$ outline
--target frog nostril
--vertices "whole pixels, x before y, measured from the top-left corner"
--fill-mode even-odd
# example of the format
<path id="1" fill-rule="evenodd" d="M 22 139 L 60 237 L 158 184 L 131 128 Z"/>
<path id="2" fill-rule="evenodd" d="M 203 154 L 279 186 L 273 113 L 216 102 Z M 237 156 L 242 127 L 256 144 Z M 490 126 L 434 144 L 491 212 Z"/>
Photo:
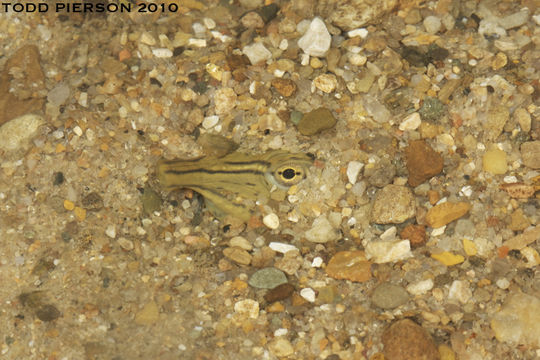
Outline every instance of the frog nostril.
<path id="1" fill-rule="evenodd" d="M 296 174 L 296 171 L 294 169 L 288 168 L 282 172 L 282 176 L 286 179 L 289 180 L 294 178 Z"/>

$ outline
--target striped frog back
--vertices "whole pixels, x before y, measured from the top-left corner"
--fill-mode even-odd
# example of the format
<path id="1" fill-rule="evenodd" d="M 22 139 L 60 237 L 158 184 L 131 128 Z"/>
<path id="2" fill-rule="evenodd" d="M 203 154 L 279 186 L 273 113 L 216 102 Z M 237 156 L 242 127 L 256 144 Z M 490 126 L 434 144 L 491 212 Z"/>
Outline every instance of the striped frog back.
<path id="1" fill-rule="evenodd" d="M 253 210 L 248 208 L 242 203 L 242 199 L 256 200 L 262 197 L 268 198 L 273 185 L 284 190 L 306 178 L 308 167 L 313 163 L 313 159 L 308 155 L 300 153 L 291 153 L 281 150 L 275 150 L 257 155 L 250 155 L 239 152 L 235 152 L 220 158 L 208 157 L 192 160 L 159 160 L 157 168 L 158 179 L 164 189 L 169 190 L 188 188 L 201 194 L 207 201 L 217 217 L 232 215 L 247 222 Z"/>

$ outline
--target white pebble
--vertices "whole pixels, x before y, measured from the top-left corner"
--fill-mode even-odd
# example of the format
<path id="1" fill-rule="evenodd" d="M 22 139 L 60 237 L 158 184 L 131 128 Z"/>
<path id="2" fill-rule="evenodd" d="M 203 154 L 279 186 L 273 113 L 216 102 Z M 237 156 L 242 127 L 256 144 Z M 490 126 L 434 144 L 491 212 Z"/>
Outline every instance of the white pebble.
<path id="1" fill-rule="evenodd" d="M 288 333 L 288 329 L 284 328 L 280 328 L 276 330 L 275 329 L 274 336 L 275 337 L 284 336 Z"/>
<path id="2" fill-rule="evenodd" d="M 313 289 L 309 288 L 305 288 L 300 291 L 300 293 L 301 297 L 308 301 L 312 303 L 315 302 L 316 296 L 315 292 Z"/>
<path id="3" fill-rule="evenodd" d="M 351 30 L 347 33 L 347 35 L 352 38 L 358 36 L 364 39 L 365 38 L 366 38 L 369 32 L 366 28 L 359 28 Z"/>
<path id="4" fill-rule="evenodd" d="M 234 305 L 234 309 L 236 313 L 240 314 L 253 319 L 257 319 L 259 315 L 259 304 L 257 301 L 250 299 L 244 299 L 246 300 L 241 300 L 235 303 Z"/>
<path id="5" fill-rule="evenodd" d="M 216 26 L 216 22 L 211 18 L 205 17 L 203 20 L 203 22 L 207 29 L 211 30 L 215 28 Z"/>
<path id="6" fill-rule="evenodd" d="M 219 116 L 215 115 L 211 116 L 208 116 L 203 119 L 202 125 L 204 129 L 209 129 L 213 128 L 217 124 L 219 120 Z"/>
<path id="7" fill-rule="evenodd" d="M 462 304 L 466 304 L 470 300 L 472 296 L 472 292 L 470 288 L 469 282 L 465 280 L 455 280 L 451 285 L 449 289 L 447 299 L 451 302 L 458 302 Z"/>
<path id="8" fill-rule="evenodd" d="M 444 234 L 445 228 L 446 230 L 446 225 L 443 226 L 432 230 L 434 231 L 431 232 L 431 236 L 439 236 L 443 234 Z"/>
<path id="9" fill-rule="evenodd" d="M 311 266 L 317 268 L 321 267 L 321 266 L 323 263 L 323 259 L 320 257 L 315 257 L 312 262 Z"/>
<path id="10" fill-rule="evenodd" d="M 231 41 L 232 39 L 230 36 L 226 35 L 214 30 L 215 31 L 211 31 L 211 33 L 212 37 L 219 40 L 224 43 L 227 42 Z"/>
<path id="11" fill-rule="evenodd" d="M 367 62 L 367 58 L 364 54 L 354 53 L 350 52 L 348 56 L 349 63 L 356 66 L 362 66 Z"/>
<path id="12" fill-rule="evenodd" d="M 83 133 L 81 128 L 78 125 L 73 128 L 73 131 L 76 135 L 80 137 Z"/>
<path id="13" fill-rule="evenodd" d="M 365 248 L 366 257 L 379 264 L 383 263 L 394 262 L 412 257 L 409 240 L 403 240 L 399 241 L 392 242 L 382 241 L 373 241 L 369 242 Z"/>
<path id="14" fill-rule="evenodd" d="M 410 294 L 415 295 L 422 295 L 426 293 L 433 288 L 434 284 L 433 280 L 431 279 L 425 279 L 427 280 L 423 280 L 413 283 L 409 284 L 406 288 L 406 289 Z"/>
<path id="15" fill-rule="evenodd" d="M 503 289 L 503 290 L 508 288 L 510 284 L 509 280 L 505 278 L 501 278 L 496 281 L 496 285 L 501 289 Z"/>
<path id="16" fill-rule="evenodd" d="M 472 186 L 468 185 L 464 186 L 463 186 L 460 191 L 459 194 L 462 196 L 470 197 L 472 195 L 473 191 Z"/>
<path id="17" fill-rule="evenodd" d="M 198 39 L 190 38 L 188 41 L 188 46 L 193 46 L 201 48 L 206 47 L 207 43 L 205 39 Z"/>
<path id="18" fill-rule="evenodd" d="M 417 112 L 413 112 L 404 118 L 404 120 L 400 123 L 399 128 L 402 131 L 406 131 L 415 130 L 420 126 L 421 122 L 421 118 L 419 113 Z"/>
<path id="19" fill-rule="evenodd" d="M 276 242 L 271 242 L 269 245 L 270 248 L 275 251 L 279 253 L 283 253 L 284 254 L 290 251 L 298 251 L 298 248 L 293 245 L 284 243 Z"/>
<path id="20" fill-rule="evenodd" d="M 325 243 L 329 241 L 333 241 L 339 239 L 340 233 L 334 229 L 332 225 L 325 215 L 319 215 L 313 222 L 311 229 L 305 232 L 305 236 L 308 241 L 316 243 Z"/>
<path id="21" fill-rule="evenodd" d="M 389 228 L 380 235 L 380 239 L 383 241 L 391 241 L 395 240 L 397 232 L 397 230 L 396 226 L 393 226 Z"/>
<path id="22" fill-rule="evenodd" d="M 434 16 L 428 16 L 424 19 L 423 24 L 427 32 L 431 34 L 436 34 L 440 29 L 442 24 L 440 19 L 438 17 Z"/>
<path id="23" fill-rule="evenodd" d="M 317 17 L 311 21 L 308 29 L 304 35 L 298 40 L 298 46 L 307 54 L 313 56 L 320 57 L 324 56 L 330 47 L 331 43 L 331 36 L 329 33 L 323 20 Z"/>
<path id="24" fill-rule="evenodd" d="M 146 32 L 145 32 L 141 34 L 140 42 L 147 45 L 152 46 L 156 44 L 156 40 L 150 33 Z"/>
<path id="25" fill-rule="evenodd" d="M 81 92 L 78 99 L 78 104 L 84 107 L 87 107 L 88 103 L 88 93 L 84 92 Z"/>
<path id="26" fill-rule="evenodd" d="M 205 36 L 206 28 L 201 23 L 197 22 L 196 22 L 192 24 L 192 28 L 194 33 L 196 37 L 201 38 Z"/>
<path id="27" fill-rule="evenodd" d="M 116 236 L 116 232 L 115 225 L 108 225 L 105 232 L 107 236 L 114 239 Z"/>
<path id="28" fill-rule="evenodd" d="M 363 163 L 356 161 L 350 161 L 348 165 L 347 170 L 346 172 L 349 183 L 350 183 L 354 185 L 356 183 L 359 173 L 363 167 L 364 165 Z"/>
<path id="29" fill-rule="evenodd" d="M 245 46 L 242 50 L 243 54 L 247 56 L 253 66 L 260 62 L 268 60 L 272 58 L 272 54 L 262 43 L 258 42 L 251 45 Z"/>
<path id="30" fill-rule="evenodd" d="M 279 218 L 276 214 L 272 213 L 270 213 L 263 217 L 263 224 L 269 228 L 272 229 L 276 229 L 278 228 L 280 224 L 279 222 Z"/>
<path id="31" fill-rule="evenodd" d="M 503 178 L 503 182 L 506 183 L 514 183 L 518 182 L 518 181 L 517 177 L 513 175 L 508 175 L 510 176 L 506 176 Z"/>
<path id="32" fill-rule="evenodd" d="M 173 56 L 173 52 L 169 49 L 165 48 L 154 48 L 156 49 L 152 49 L 152 52 L 155 57 L 160 58 L 169 58 Z"/>

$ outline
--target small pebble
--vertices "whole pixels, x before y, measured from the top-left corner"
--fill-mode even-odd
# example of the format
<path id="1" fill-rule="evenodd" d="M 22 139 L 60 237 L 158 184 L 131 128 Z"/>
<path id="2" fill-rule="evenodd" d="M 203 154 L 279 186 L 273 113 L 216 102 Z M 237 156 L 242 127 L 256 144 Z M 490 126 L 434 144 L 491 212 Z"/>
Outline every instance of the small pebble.
<path id="1" fill-rule="evenodd" d="M 252 65 L 255 65 L 261 62 L 268 60 L 272 58 L 272 53 L 261 43 L 258 42 L 251 45 L 245 46 L 242 51 L 248 58 Z"/>
<path id="2" fill-rule="evenodd" d="M 311 22 L 308 29 L 304 35 L 298 40 L 298 46 L 307 54 L 311 56 L 320 57 L 324 56 L 330 47 L 331 43 L 331 37 L 329 33 L 323 20 L 316 16 Z"/>
<path id="3" fill-rule="evenodd" d="M 435 34 L 440 31 L 441 27 L 441 19 L 435 16 L 428 16 L 424 19 L 423 24 L 426 30 L 429 34 Z"/>
<path id="4" fill-rule="evenodd" d="M 242 315 L 248 318 L 255 319 L 259 318 L 259 304 L 257 301 L 250 299 L 243 299 L 245 300 L 240 300 L 235 303 L 234 305 L 234 309 L 235 313 Z"/>
<path id="5" fill-rule="evenodd" d="M 45 119 L 41 116 L 34 114 L 28 114 L 15 118 L 0 126 L 0 150 L 10 151 L 23 148 L 29 145 L 29 141 L 36 135 L 39 128 L 45 123 Z"/>
<path id="6" fill-rule="evenodd" d="M 444 161 L 441 155 L 435 151 L 423 140 L 415 140 L 410 142 L 405 150 L 406 160 L 406 165 L 409 172 L 409 177 L 408 182 L 410 186 L 415 187 L 421 184 L 425 181 L 438 174 L 443 170 Z"/>
<path id="7" fill-rule="evenodd" d="M 264 298 L 267 302 L 272 303 L 278 301 L 284 300 L 288 298 L 293 294 L 294 290 L 294 286 L 288 283 L 283 283 L 281 284 L 276 286 L 267 292 L 264 296 Z"/>
<path id="8" fill-rule="evenodd" d="M 298 249 L 296 246 L 289 244 L 277 242 L 271 242 L 269 245 L 270 248 L 275 251 L 284 254 L 290 251 L 298 251 Z"/>
<path id="9" fill-rule="evenodd" d="M 151 325 L 158 321 L 159 317 L 159 309 L 157 304 L 153 300 L 143 306 L 143 308 L 135 314 L 135 323 L 139 325 Z"/>
<path id="10" fill-rule="evenodd" d="M 349 183 L 353 184 L 353 186 L 356 182 L 359 174 L 364 165 L 363 163 L 356 161 L 352 161 L 348 163 L 347 170 L 346 172 Z"/>
<path id="11" fill-rule="evenodd" d="M 76 206 L 75 207 L 73 210 L 75 217 L 78 221 L 84 221 L 86 217 L 87 212 L 86 209 Z"/>
<path id="12" fill-rule="evenodd" d="M 522 160 L 524 165 L 532 169 L 540 169 L 540 139 L 535 141 L 531 141 L 522 143 L 520 147 Z"/>
<path id="13" fill-rule="evenodd" d="M 275 213 L 271 213 L 266 215 L 263 217 L 263 224 L 269 228 L 273 230 L 278 229 L 280 225 L 279 218 Z"/>
<path id="14" fill-rule="evenodd" d="M 284 358 L 293 355 L 295 351 L 289 340 L 283 337 L 277 337 L 270 341 L 268 345 L 270 352 L 275 356 L 279 358 Z"/>
<path id="15" fill-rule="evenodd" d="M 409 299 L 409 295 L 405 289 L 401 286 L 386 282 L 384 282 L 376 287 L 373 292 L 371 296 L 371 300 L 375 306 L 384 309 L 393 309 L 397 307 L 406 303 Z"/>
<path id="16" fill-rule="evenodd" d="M 241 236 L 236 236 L 232 238 L 231 238 L 228 244 L 232 247 L 237 247 L 248 251 L 252 250 L 253 247 L 251 243 L 245 238 Z"/>
<path id="17" fill-rule="evenodd" d="M 47 96 L 47 99 L 49 103 L 55 106 L 59 106 L 65 103 L 65 101 L 69 98 L 70 94 L 70 89 L 69 85 L 63 82 L 54 87 L 54 88 L 50 90 Z"/>
<path id="18" fill-rule="evenodd" d="M 151 34 L 147 32 L 143 32 L 141 35 L 140 40 L 140 42 L 146 45 L 152 46 L 156 44 L 156 40 Z"/>
<path id="19" fill-rule="evenodd" d="M 160 58 L 170 58 L 173 56 L 173 52 L 170 49 L 166 48 L 154 48 L 156 49 L 152 49 L 152 53 L 155 57 Z"/>
<path id="20" fill-rule="evenodd" d="M 389 184 L 377 192 L 371 211 L 371 222 L 379 224 L 399 224 L 415 216 L 416 212 L 416 202 L 413 193 L 408 187 L 391 184 Z"/>
<path id="21" fill-rule="evenodd" d="M 339 232 L 335 229 L 333 227 L 328 219 L 325 215 L 321 215 L 313 221 L 312 227 L 309 230 L 305 232 L 305 236 L 308 241 L 316 243 L 325 243 L 329 241 L 335 241 L 340 237 Z"/>
<path id="22" fill-rule="evenodd" d="M 252 274 L 248 282 L 249 285 L 256 288 L 269 289 L 273 289 L 279 285 L 287 283 L 287 278 L 283 271 L 280 270 L 273 267 L 267 267 L 259 270 Z"/>
<path id="23" fill-rule="evenodd" d="M 321 131 L 333 128 L 337 121 L 333 115 L 331 111 L 322 107 L 315 110 L 309 112 L 305 114 L 300 120 L 297 126 L 300 133 L 303 135 L 311 136 L 321 132 Z"/>
<path id="24" fill-rule="evenodd" d="M 417 282 L 409 284 L 406 288 L 407 291 L 412 295 L 423 295 L 425 294 L 433 288 L 434 284 L 433 280 L 431 279 L 427 279 L 425 280 L 417 281 Z"/>
<path id="25" fill-rule="evenodd" d="M 463 256 L 458 254 L 451 253 L 451 252 L 446 251 L 444 252 L 439 253 L 435 254 L 432 254 L 431 257 L 437 260 L 446 266 L 451 266 L 462 263 L 465 260 Z"/>
<path id="26" fill-rule="evenodd" d="M 382 333 L 382 341 L 384 345 L 384 358 L 389 360 L 393 359 L 400 360 L 415 360 L 419 359 L 428 360 L 440 360 L 440 355 L 435 343 L 427 331 L 419 325 L 409 319 L 396 320 L 395 322 Z"/>
<path id="27" fill-rule="evenodd" d="M 508 171 L 508 166 L 506 162 L 506 153 L 503 151 L 496 148 L 487 151 L 482 158 L 482 168 L 486 171 L 495 175 L 499 175 L 504 174 Z"/>
<path id="28" fill-rule="evenodd" d="M 413 112 L 404 118 L 402 122 L 400 123 L 399 128 L 400 130 L 405 131 L 409 131 L 416 130 L 421 124 L 421 118 L 419 113 L 417 112 Z"/>
<path id="29" fill-rule="evenodd" d="M 116 237 L 116 230 L 115 225 L 108 225 L 105 232 L 107 236 L 108 236 L 113 239 Z"/>
<path id="30" fill-rule="evenodd" d="M 337 85 L 337 79 L 335 75 L 331 74 L 322 74 L 318 76 L 313 80 L 313 82 L 314 86 L 318 89 L 326 93 L 330 93 L 334 91 L 336 89 Z"/>
<path id="31" fill-rule="evenodd" d="M 379 264 L 398 261 L 406 259 L 412 257 L 413 255 L 410 248 L 410 244 L 408 240 L 404 240 L 400 241 L 389 242 L 383 241 L 372 241 L 368 243 L 365 249 L 366 257 L 372 261 Z"/>
<path id="32" fill-rule="evenodd" d="M 350 38 L 358 36 L 362 38 L 362 39 L 366 38 L 369 33 L 369 31 L 365 28 L 357 28 L 359 29 L 354 29 L 347 32 L 347 34 Z"/>
<path id="33" fill-rule="evenodd" d="M 245 250 L 241 248 L 235 247 L 229 247 L 223 250 L 223 255 L 229 259 L 239 264 L 244 265 L 249 265 L 251 262 L 252 256 Z"/>
<path id="34" fill-rule="evenodd" d="M 317 268 L 321 267 L 323 263 L 323 259 L 320 257 L 315 257 L 312 262 L 311 266 Z"/>
<path id="35" fill-rule="evenodd" d="M 316 298 L 316 294 L 314 290 L 311 288 L 303 288 L 300 292 L 300 296 L 306 300 L 311 303 L 315 302 Z"/>
<path id="36" fill-rule="evenodd" d="M 211 115 L 213 116 L 208 116 L 204 118 L 202 124 L 203 128 L 208 130 L 209 129 L 213 128 L 219 121 L 219 116 L 215 115 Z"/>
<path id="37" fill-rule="evenodd" d="M 451 285 L 448 292 L 448 300 L 452 302 L 457 302 L 463 304 L 467 304 L 472 297 L 472 291 L 469 282 L 465 280 L 454 280 Z"/>
<path id="38" fill-rule="evenodd" d="M 127 251 L 133 250 L 134 249 L 134 245 L 132 241 L 127 239 L 123 237 L 120 237 L 117 241 L 121 248 Z"/>
<path id="39" fill-rule="evenodd" d="M 487 118 L 485 122 L 483 127 L 484 131 L 484 140 L 489 141 L 494 141 L 502 132 L 506 123 L 509 119 L 510 115 L 510 112 L 507 106 L 501 105 L 493 105 L 489 110 L 487 114 Z"/>
<path id="40" fill-rule="evenodd" d="M 446 225 L 451 222 L 460 218 L 466 214 L 472 206 L 468 203 L 464 202 L 444 202 L 429 209 L 426 215 L 426 221 L 427 225 L 433 228 L 439 228 Z"/>
<path id="41" fill-rule="evenodd" d="M 271 83 L 272 87 L 276 89 L 277 92 L 283 96 L 288 97 L 292 96 L 296 91 L 297 90 L 297 86 L 294 81 L 290 79 L 274 78 Z"/>
<path id="42" fill-rule="evenodd" d="M 491 322 L 491 327 L 498 341 L 509 343 L 513 346 L 520 344 L 536 348 L 540 347 L 540 299 L 536 296 L 520 292 L 510 292 L 504 302 L 501 309 L 493 315 Z"/>
<path id="43" fill-rule="evenodd" d="M 235 108 L 237 99 L 237 95 L 233 89 L 228 87 L 224 87 L 216 90 L 214 94 L 215 110 L 216 114 L 220 115 L 224 115 L 228 114 Z"/>
<path id="44" fill-rule="evenodd" d="M 335 279 L 344 279 L 357 282 L 365 282 L 371 279 L 371 262 L 367 260 L 364 251 L 342 251 L 337 253 L 330 259 L 326 268 L 326 273 L 331 277 Z"/>

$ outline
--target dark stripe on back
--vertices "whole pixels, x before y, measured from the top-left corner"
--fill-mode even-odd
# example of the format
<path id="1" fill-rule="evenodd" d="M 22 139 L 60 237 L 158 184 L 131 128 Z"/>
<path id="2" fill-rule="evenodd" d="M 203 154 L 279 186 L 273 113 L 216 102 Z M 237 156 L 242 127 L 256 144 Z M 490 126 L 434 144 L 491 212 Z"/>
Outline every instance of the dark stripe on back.
<path id="1" fill-rule="evenodd" d="M 198 168 L 200 169 L 180 170 L 168 170 L 164 173 L 169 174 L 174 174 L 178 175 L 194 173 L 215 174 L 251 174 L 264 176 L 264 172 L 257 170 L 214 170 L 206 169 Z"/>

